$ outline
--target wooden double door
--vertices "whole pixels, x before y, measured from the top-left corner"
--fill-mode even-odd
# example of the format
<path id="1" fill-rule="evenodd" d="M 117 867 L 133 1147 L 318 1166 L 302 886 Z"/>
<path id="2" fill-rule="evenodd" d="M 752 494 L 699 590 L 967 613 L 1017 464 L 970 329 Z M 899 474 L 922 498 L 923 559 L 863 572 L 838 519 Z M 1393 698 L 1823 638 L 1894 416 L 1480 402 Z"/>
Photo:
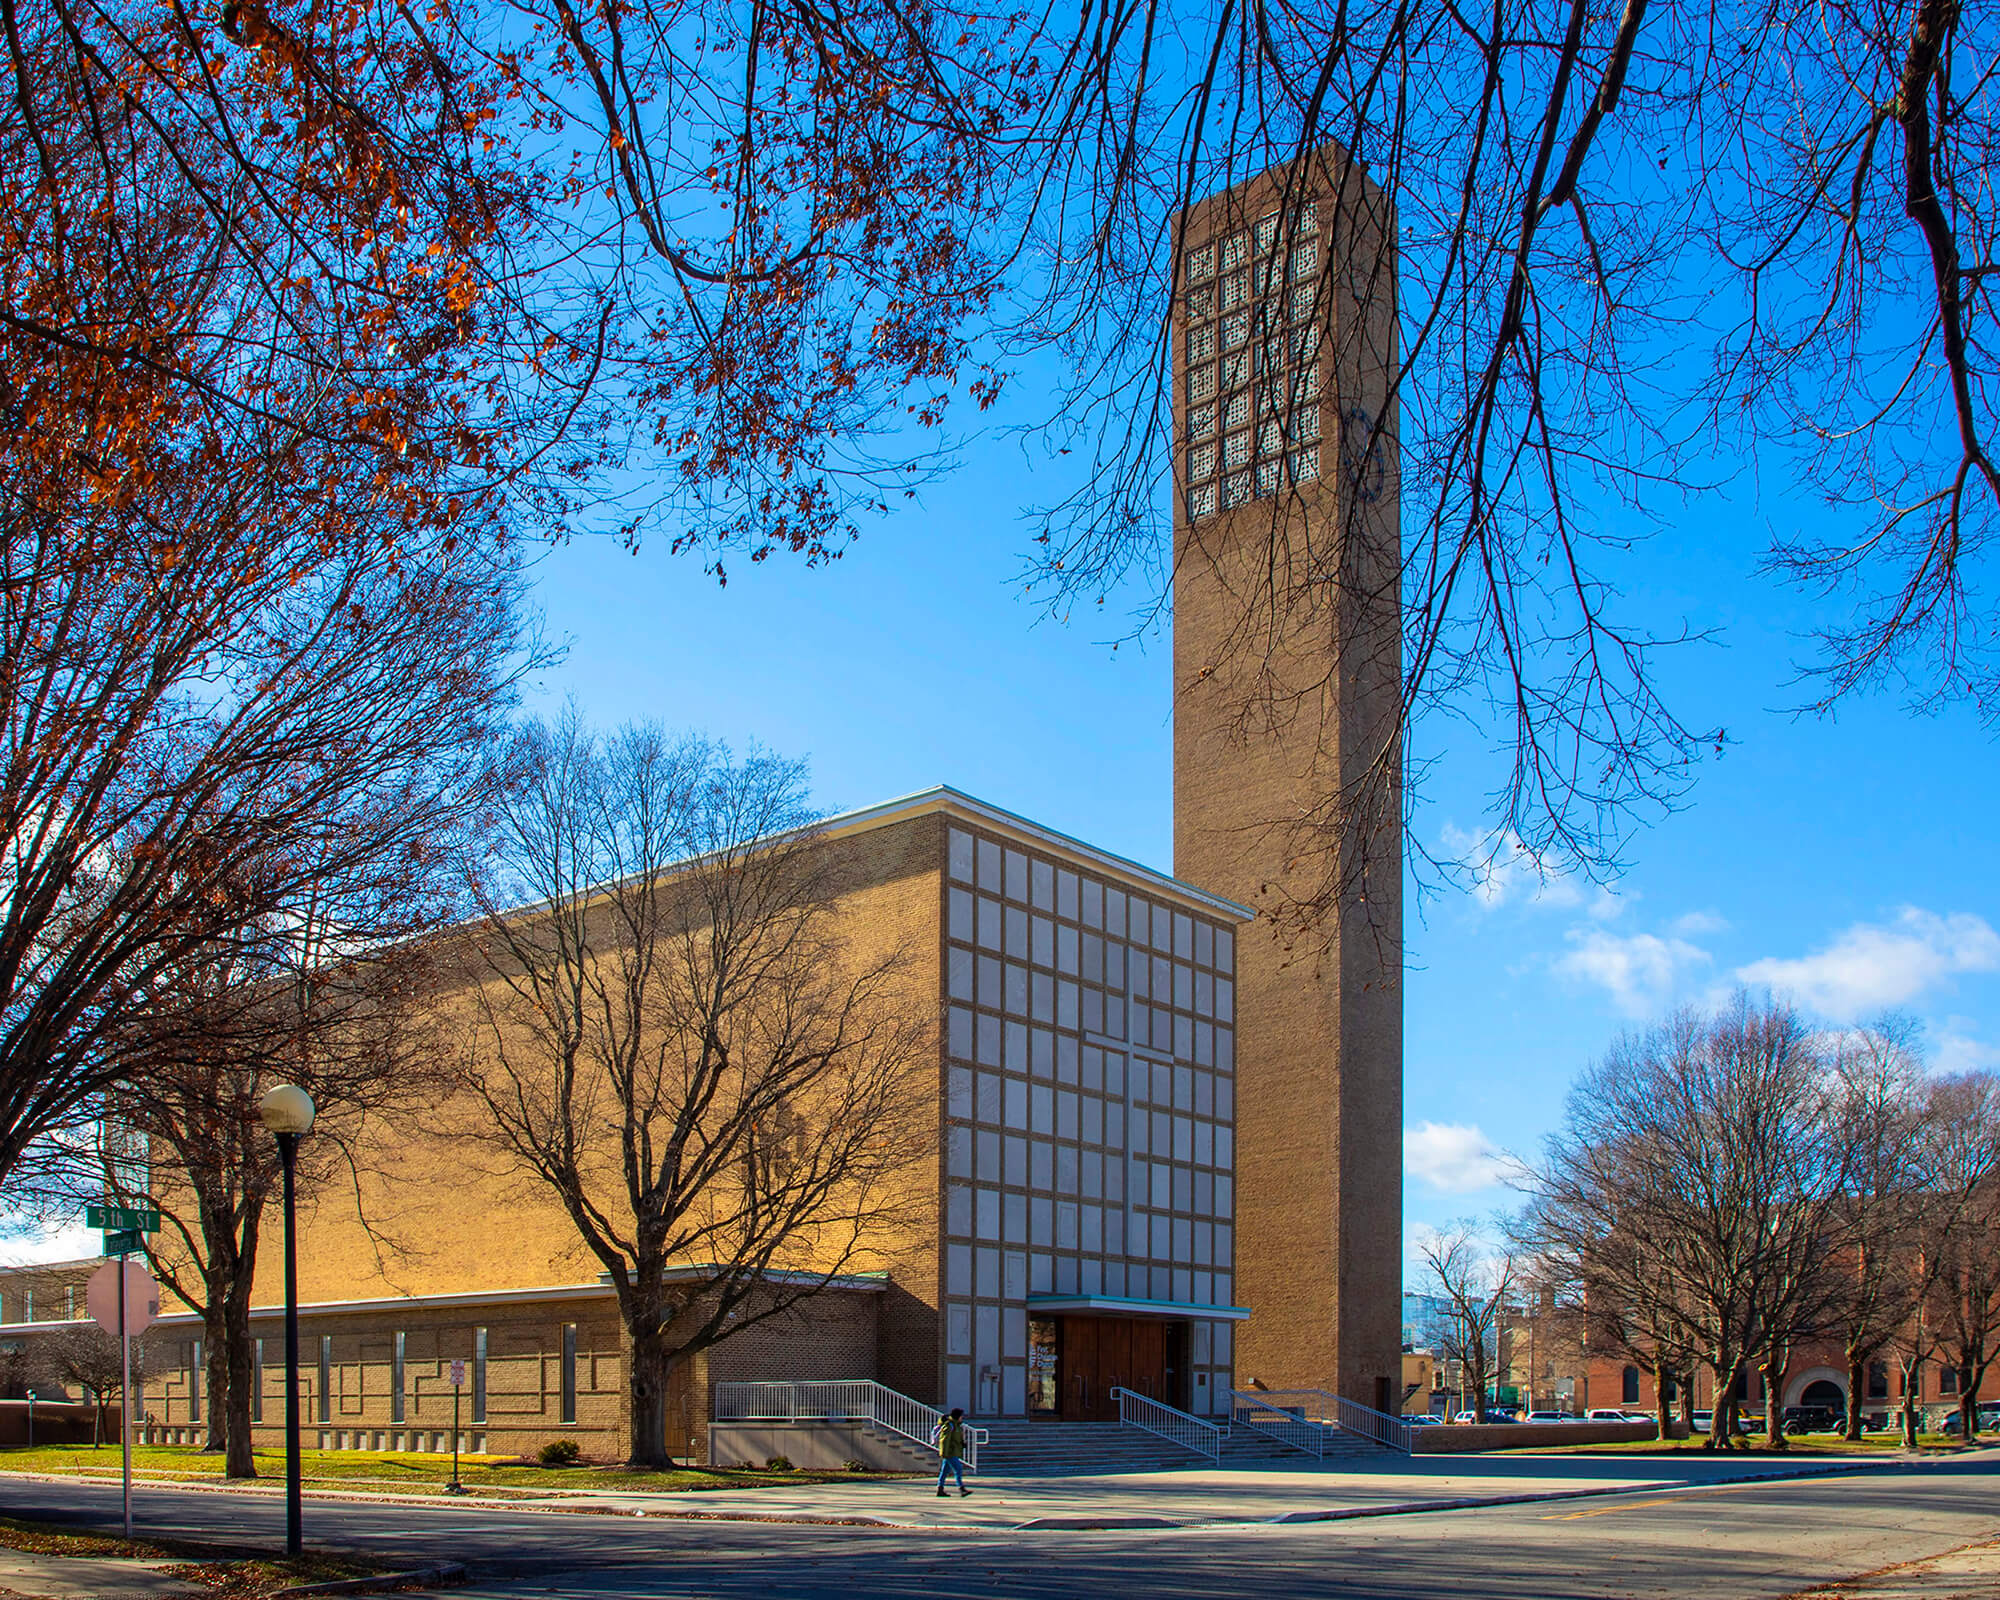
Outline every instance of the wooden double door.
<path id="1" fill-rule="evenodd" d="M 1060 1318 L 1056 1415 L 1067 1421 L 1109 1421 L 1118 1418 L 1118 1406 L 1113 1391 L 1122 1387 L 1183 1409 L 1188 1405 L 1188 1323 L 1121 1317 L 1066 1316 Z"/>

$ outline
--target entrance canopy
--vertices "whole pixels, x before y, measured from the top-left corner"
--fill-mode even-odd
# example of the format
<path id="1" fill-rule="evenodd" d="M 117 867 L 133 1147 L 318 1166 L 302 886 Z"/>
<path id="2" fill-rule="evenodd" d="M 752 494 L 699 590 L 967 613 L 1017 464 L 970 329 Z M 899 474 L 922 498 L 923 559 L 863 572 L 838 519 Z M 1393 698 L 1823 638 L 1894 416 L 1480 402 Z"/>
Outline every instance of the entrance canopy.
<path id="1" fill-rule="evenodd" d="M 1227 1306 L 1085 1294 L 1043 1294 L 1028 1296 L 1027 1307 L 1030 1316 L 1067 1314 L 1106 1317 L 1172 1318 L 1209 1321 L 1240 1321 L 1249 1318 L 1250 1311 L 1248 1307 Z"/>

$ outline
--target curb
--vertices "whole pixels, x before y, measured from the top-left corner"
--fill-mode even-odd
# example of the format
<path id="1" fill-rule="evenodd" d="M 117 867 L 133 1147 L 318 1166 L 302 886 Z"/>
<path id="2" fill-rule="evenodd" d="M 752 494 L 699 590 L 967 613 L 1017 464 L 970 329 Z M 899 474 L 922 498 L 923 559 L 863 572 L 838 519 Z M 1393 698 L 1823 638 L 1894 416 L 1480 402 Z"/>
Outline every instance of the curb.
<path id="1" fill-rule="evenodd" d="M 1902 1462 L 1827 1463 L 1732 1477 L 1705 1483 L 1654 1486 L 1628 1484 L 1548 1491 L 1403 1501 L 1265 1516 L 1179 1520 L 1148 1516 L 1047 1516 L 1016 1523 L 937 1523 L 907 1522 L 861 1514 L 838 1518 L 801 1514 L 647 1509 L 617 1514 L 660 1519 L 707 1520 L 789 1524 L 859 1526 L 922 1533 L 967 1534 L 1030 1531 L 1098 1531 L 1183 1530 L 1303 1524 L 1593 1498 L 1697 1494 L 1740 1485 L 1779 1482 L 1865 1470 L 1875 1471 L 1910 1465 Z M 562 1508 L 589 1514 L 580 1507 Z"/>
<path id="2" fill-rule="evenodd" d="M 462 1563 L 446 1562 L 423 1568 L 353 1579 L 335 1580 L 291 1586 L 273 1592 L 268 1600 L 292 1600 L 296 1597 L 366 1593 L 388 1588 L 432 1588 L 443 1584 L 465 1582 L 468 1576 L 467 1569 Z"/>
<path id="3" fill-rule="evenodd" d="M 1872 1461 L 1856 1467 L 1827 1465 L 1719 1479 L 1711 1483 L 1676 1485 L 1656 1489 L 1628 1486 L 1613 1486 L 1509 1495 L 1479 1496 L 1331 1510 L 1323 1512 L 1293 1512 L 1269 1520 L 1272 1525 L 1348 1520 L 1357 1518 L 1468 1509 L 1630 1495 L 1675 1496 L 1698 1494 L 1743 1485 L 1782 1482 L 1859 1470 L 1879 1470 L 1892 1464 Z"/>
<path id="4" fill-rule="evenodd" d="M 527 1509 L 554 1507 L 563 1500 L 588 1499 L 591 1492 L 535 1491 L 516 1498 L 499 1495 L 470 1495 L 451 1497 L 408 1492 L 392 1488 L 378 1491 L 307 1487 L 302 1490 L 303 1499 L 341 1503 L 383 1503 L 434 1508 Z M 253 1498 L 280 1499 L 286 1491 L 281 1479 L 221 1480 L 146 1478 L 134 1475 L 134 1487 Z M 0 1471 L 0 1486 L 10 1481 L 70 1485 L 86 1484 L 118 1487 L 118 1479 L 26 1471 Z"/>
<path id="5" fill-rule="evenodd" d="M 1691 1495 L 1746 1484 L 1781 1482 L 1858 1470 L 1879 1470 L 1900 1463 L 1868 1462 L 1856 1466 L 1828 1464 L 1720 1479 L 1710 1483 L 1673 1485 L 1656 1488 L 1628 1484 L 1564 1490 L 1407 1501 L 1315 1511 L 1294 1511 L 1270 1517 L 1177 1521 L 1149 1518 L 1038 1518 L 1010 1526 L 1010 1531 L 1160 1529 L 1185 1529 L 1292 1525 L 1583 1499 L 1640 1495 Z"/>

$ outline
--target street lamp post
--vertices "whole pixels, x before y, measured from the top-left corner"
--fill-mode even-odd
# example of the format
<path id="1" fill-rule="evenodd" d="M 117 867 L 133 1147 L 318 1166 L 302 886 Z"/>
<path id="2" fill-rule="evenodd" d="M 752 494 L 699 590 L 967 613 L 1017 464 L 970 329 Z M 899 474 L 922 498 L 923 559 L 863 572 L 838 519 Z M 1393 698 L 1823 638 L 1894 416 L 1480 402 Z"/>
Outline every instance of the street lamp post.
<path id="1" fill-rule="evenodd" d="M 295 1235 L 295 1162 L 298 1139 L 311 1129 L 316 1109 L 309 1093 L 295 1085 L 284 1084 L 267 1091 L 260 1103 L 260 1115 L 267 1129 L 274 1135 L 281 1157 L 283 1180 L 285 1305 L 285 1424 L 287 1467 L 287 1556 L 296 1557 L 302 1553 L 301 1449 L 298 1380 L 299 1346 Z"/>

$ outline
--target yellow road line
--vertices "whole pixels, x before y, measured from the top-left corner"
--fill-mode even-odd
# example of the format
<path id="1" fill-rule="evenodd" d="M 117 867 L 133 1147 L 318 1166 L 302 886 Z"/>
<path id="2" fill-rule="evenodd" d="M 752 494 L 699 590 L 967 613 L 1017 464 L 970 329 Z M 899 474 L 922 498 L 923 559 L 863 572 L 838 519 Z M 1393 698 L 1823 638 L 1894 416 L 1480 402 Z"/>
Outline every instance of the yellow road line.
<path id="1" fill-rule="evenodd" d="M 1755 1482 L 1692 1487 L 1669 1497 L 1627 1502 L 1568 1513 L 1543 1515 L 1539 1520 L 1582 1520 L 1626 1511 L 1672 1505 L 1685 1500 L 1711 1495 L 1731 1493 L 1772 1487 L 1778 1484 L 1803 1481 L 1828 1482 L 1849 1481 L 1855 1474 L 1821 1474 L 1808 1477 L 1771 1479 Z"/>
<path id="2" fill-rule="evenodd" d="M 1673 1499 L 1652 1499 L 1561 1514 L 1545 1515 L 1539 1520 L 1577 1520 L 1602 1516 L 1618 1512 L 1662 1506 L 1674 1503 Z"/>

